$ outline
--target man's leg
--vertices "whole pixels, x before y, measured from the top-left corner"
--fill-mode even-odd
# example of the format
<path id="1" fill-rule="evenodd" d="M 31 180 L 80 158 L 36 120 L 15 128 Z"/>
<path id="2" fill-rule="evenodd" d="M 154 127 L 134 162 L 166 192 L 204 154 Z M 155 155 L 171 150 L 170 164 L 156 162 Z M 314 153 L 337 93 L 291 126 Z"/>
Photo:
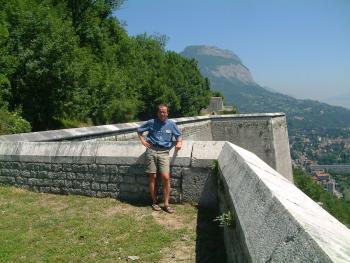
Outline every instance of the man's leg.
<path id="1" fill-rule="evenodd" d="M 160 208 L 157 204 L 156 182 L 156 173 L 157 169 L 156 164 L 156 155 L 155 151 L 149 148 L 146 151 L 146 167 L 147 165 L 146 171 L 148 174 L 149 186 L 149 190 L 152 201 L 152 208 L 155 210 L 160 210 Z"/>
<path id="2" fill-rule="evenodd" d="M 163 189 L 164 207 L 168 207 L 169 206 L 170 190 L 170 174 L 168 173 L 163 173 L 165 172 L 161 173 L 160 174 L 162 181 Z"/>
<path id="3" fill-rule="evenodd" d="M 149 191 L 151 196 L 152 202 L 152 204 L 157 204 L 156 186 L 156 173 L 149 173 Z"/>
<path id="4" fill-rule="evenodd" d="M 169 151 L 166 151 L 159 154 L 159 166 L 160 174 L 162 181 L 163 189 L 164 207 L 164 211 L 168 212 L 169 213 L 173 213 L 174 211 L 169 205 L 170 193 L 171 189 L 170 184 L 170 170 L 169 155 Z"/>

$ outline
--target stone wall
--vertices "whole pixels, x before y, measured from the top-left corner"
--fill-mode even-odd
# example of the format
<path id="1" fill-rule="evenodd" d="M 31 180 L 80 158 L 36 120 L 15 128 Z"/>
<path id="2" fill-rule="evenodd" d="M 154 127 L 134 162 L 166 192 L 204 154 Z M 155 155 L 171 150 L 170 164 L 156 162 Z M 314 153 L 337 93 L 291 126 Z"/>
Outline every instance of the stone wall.
<path id="1" fill-rule="evenodd" d="M 233 143 L 255 153 L 263 160 L 291 181 L 293 180 L 288 138 L 287 125 L 284 113 L 265 113 L 263 114 L 244 114 L 205 116 L 178 118 L 174 120 L 182 131 L 185 140 L 202 141 L 228 141 Z M 137 128 L 141 123 L 136 121 L 135 123 L 129 123 L 81 128 L 50 131 L 11 135 L 0 136 L 0 141 L 72 141 L 96 140 L 119 141 L 127 141 L 138 140 L 136 132 Z"/>
<path id="2" fill-rule="evenodd" d="M 350 230 L 322 208 L 291 183 L 265 163 L 254 154 L 230 143 L 226 143 L 218 158 L 220 176 L 218 183 L 219 201 L 221 213 L 231 213 L 234 219 L 233 223 L 224 229 L 224 236 L 228 262 L 350 262 Z"/>
<path id="3" fill-rule="evenodd" d="M 148 180 L 145 170 L 144 158 L 145 148 L 138 142 L 119 142 L 90 141 L 86 142 L 0 142 L 0 183 L 17 186 L 40 192 L 46 192 L 64 194 L 74 194 L 101 197 L 109 197 L 131 201 L 144 201 L 149 200 Z M 212 163 L 222 148 L 223 142 L 194 142 L 188 141 L 183 143 L 183 148 L 180 152 L 171 151 L 171 202 L 198 202 L 202 205 L 213 205 L 217 202 L 215 194 L 211 194 L 201 199 L 202 190 L 207 178 L 212 175 Z M 211 149 L 212 154 L 203 156 L 201 150 L 205 148 Z M 210 190 L 215 193 L 215 188 Z M 161 186 L 159 190 L 161 194 Z"/>
<path id="4" fill-rule="evenodd" d="M 250 115 L 246 114 L 240 118 L 241 117 L 222 116 L 218 118 L 212 117 L 212 128 L 213 140 L 228 141 L 256 154 L 260 158 L 272 167 L 285 176 L 288 180 L 293 181 L 291 162 L 288 139 L 288 135 L 286 119 L 284 115 L 270 114 L 264 114 L 260 115 L 252 114 Z"/>

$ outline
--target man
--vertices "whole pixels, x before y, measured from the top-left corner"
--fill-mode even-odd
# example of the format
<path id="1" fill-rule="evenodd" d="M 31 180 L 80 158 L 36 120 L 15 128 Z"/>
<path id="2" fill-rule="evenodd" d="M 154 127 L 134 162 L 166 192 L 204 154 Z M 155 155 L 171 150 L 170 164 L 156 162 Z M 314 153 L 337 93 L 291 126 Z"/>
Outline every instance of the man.
<path id="1" fill-rule="evenodd" d="M 175 211 L 169 206 L 170 190 L 170 175 L 169 152 L 173 145 L 173 137 L 175 137 L 176 141 L 175 147 L 177 151 L 181 149 L 182 145 L 182 140 L 181 133 L 175 123 L 167 118 L 168 116 L 168 107 L 165 103 L 158 106 L 157 118 L 149 120 L 139 127 L 137 131 L 141 143 L 147 148 L 146 153 L 146 164 L 147 166 L 146 171 L 149 177 L 149 189 L 152 201 L 152 209 L 159 212 L 161 209 L 157 203 L 156 182 L 156 175 L 158 171 L 161 177 L 163 186 L 164 210 L 169 213 L 173 213 Z M 148 133 L 145 139 L 143 133 L 147 131 Z"/>

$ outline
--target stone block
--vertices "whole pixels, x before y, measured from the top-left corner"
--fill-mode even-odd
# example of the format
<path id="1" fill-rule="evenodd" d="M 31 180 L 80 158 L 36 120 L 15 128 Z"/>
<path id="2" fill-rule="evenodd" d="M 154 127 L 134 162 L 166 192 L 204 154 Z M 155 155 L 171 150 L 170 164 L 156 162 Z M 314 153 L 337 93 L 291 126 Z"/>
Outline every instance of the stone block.
<path id="1" fill-rule="evenodd" d="M 62 166 L 62 170 L 66 172 L 71 172 L 72 170 L 72 165 L 69 163 L 63 163 Z"/>
<path id="2" fill-rule="evenodd" d="M 136 183 L 139 184 L 144 185 L 148 185 L 149 183 L 149 181 L 148 176 L 136 176 Z"/>
<path id="3" fill-rule="evenodd" d="M 57 164 L 53 163 L 51 166 L 51 171 L 54 172 L 61 172 L 62 170 L 62 164 Z"/>
<path id="4" fill-rule="evenodd" d="M 96 193 L 96 197 L 102 198 L 105 197 L 110 197 L 111 195 L 111 193 L 109 192 L 97 191 Z"/>
<path id="5" fill-rule="evenodd" d="M 109 182 L 109 175 L 107 174 L 99 174 L 94 176 L 94 181 L 99 182 Z"/>
<path id="6" fill-rule="evenodd" d="M 67 172 L 66 175 L 66 179 L 71 180 L 77 179 L 77 175 L 75 173 L 71 172 Z"/>
<path id="7" fill-rule="evenodd" d="M 210 168 L 213 166 L 213 162 L 218 159 L 218 157 L 225 143 L 226 142 L 220 141 L 198 141 L 193 143 L 193 149 L 191 159 L 191 166 L 193 167 L 197 167 Z"/>
<path id="8" fill-rule="evenodd" d="M 47 173 L 46 171 L 38 171 L 37 176 L 37 178 L 48 178 Z"/>
<path id="9" fill-rule="evenodd" d="M 127 142 L 110 142 L 104 141 L 99 144 L 96 155 L 96 164 L 110 164 L 125 165 L 144 164 L 144 157 L 145 147 L 139 142 L 135 141 L 135 142 L 131 141 Z"/>
<path id="10" fill-rule="evenodd" d="M 97 196 L 97 192 L 90 189 L 86 189 L 85 191 L 84 189 L 84 195 L 88 196 L 95 197 Z"/>
<path id="11" fill-rule="evenodd" d="M 85 178 L 85 174 L 78 172 L 80 173 L 75 173 L 75 176 L 77 180 L 84 180 Z"/>
<path id="12" fill-rule="evenodd" d="M 99 190 L 100 188 L 100 184 L 95 182 L 94 181 L 91 185 L 91 188 L 94 190 Z"/>
<path id="13" fill-rule="evenodd" d="M 37 184 L 37 179 L 35 178 L 29 178 L 28 181 L 28 185 L 33 186 Z"/>
<path id="14" fill-rule="evenodd" d="M 212 168 L 197 168 L 193 167 L 191 168 L 187 168 L 183 170 L 182 193 L 183 201 L 188 202 L 193 202 L 198 203 L 198 205 L 204 208 L 211 208 L 217 206 L 217 191 L 214 183 L 215 181 L 215 177 L 212 172 Z"/>
<path id="15" fill-rule="evenodd" d="M 192 151 L 193 143 L 192 141 L 185 141 L 187 140 L 183 141 L 182 147 L 180 151 L 176 151 L 174 146 L 169 153 L 170 157 L 170 165 L 173 166 L 189 166 L 191 162 L 191 155 Z"/>
<path id="16" fill-rule="evenodd" d="M 145 167 L 143 166 L 130 166 L 127 172 L 128 175 L 142 176 L 146 174 L 145 171 Z"/>
<path id="17" fill-rule="evenodd" d="M 39 186 L 40 192 L 48 193 L 52 191 L 51 190 L 50 187 L 46 186 L 41 186 L 40 188 Z"/>
<path id="18" fill-rule="evenodd" d="M 118 169 L 118 174 L 122 175 L 123 174 L 127 174 L 130 166 L 119 166 Z"/>
<path id="19" fill-rule="evenodd" d="M 11 176 L 15 176 L 16 177 L 21 176 L 22 172 L 21 170 L 11 170 Z"/>
<path id="20" fill-rule="evenodd" d="M 106 169 L 105 165 L 97 165 L 97 172 L 100 174 L 105 174 L 106 173 Z"/>
<path id="21" fill-rule="evenodd" d="M 65 163 L 84 164 L 95 163 L 95 157 L 96 151 L 98 147 L 99 142 L 95 141 L 73 142 L 60 142 L 56 153 L 53 159 L 53 162 L 58 163 Z"/>
<path id="22" fill-rule="evenodd" d="M 82 183 L 83 182 L 74 180 L 73 182 L 72 180 L 72 184 L 73 188 L 78 189 L 76 188 L 81 188 L 82 187 Z"/>
<path id="23" fill-rule="evenodd" d="M 11 162 L 11 169 L 17 170 L 21 170 L 22 166 L 21 163 L 17 162 Z"/>
<path id="24" fill-rule="evenodd" d="M 121 183 L 120 186 L 120 192 L 126 192 L 137 193 L 138 191 L 138 186 L 134 184 Z"/>
<path id="25" fill-rule="evenodd" d="M 111 174 L 109 178 L 111 178 L 108 180 L 112 183 L 118 183 L 122 181 L 122 176 L 121 176 L 117 174 Z"/>
<path id="26" fill-rule="evenodd" d="M 118 185 L 117 184 L 109 183 L 108 184 L 108 191 L 113 191 L 113 192 L 118 190 Z"/>
<path id="27" fill-rule="evenodd" d="M 69 194 L 76 195 L 83 195 L 84 193 L 82 189 L 76 189 L 68 188 L 63 189 Z"/>
<path id="28" fill-rule="evenodd" d="M 45 186 L 49 185 L 50 179 L 36 179 L 36 185 L 39 186 Z"/>
<path id="29" fill-rule="evenodd" d="M 1 141 L 0 144 L 0 160 L 1 162 L 12 161 L 19 161 L 18 150 L 22 144 L 22 142 L 7 142 Z M 4 164 L 6 165 L 7 164 L 3 163 Z"/>
<path id="30" fill-rule="evenodd" d="M 73 186 L 73 185 L 72 181 L 68 180 L 64 180 L 64 187 L 67 188 L 72 188 Z"/>
<path id="31" fill-rule="evenodd" d="M 108 189 L 108 187 L 106 183 L 101 183 L 100 185 L 100 189 L 103 191 L 107 191 Z"/>
<path id="32" fill-rule="evenodd" d="M 135 182 L 135 176 L 132 174 L 126 174 L 128 175 L 123 175 L 122 178 L 121 182 L 125 183 L 134 184 Z"/>
<path id="33" fill-rule="evenodd" d="M 22 185 L 27 184 L 28 180 L 28 178 L 24 177 L 16 177 L 16 179 L 15 179 L 17 184 Z"/>
<path id="34" fill-rule="evenodd" d="M 118 174 L 118 166 L 116 165 L 106 165 L 105 168 L 105 172 L 111 175 L 115 175 Z"/>
<path id="35" fill-rule="evenodd" d="M 14 177 L 2 176 L 0 178 L 0 183 L 7 184 L 15 184 L 16 182 L 15 178 Z"/>
<path id="36" fill-rule="evenodd" d="M 51 163 L 52 159 L 55 155 L 58 147 L 58 143 L 44 142 L 21 142 L 19 147 L 18 148 L 16 153 L 18 156 L 20 161 L 23 162 L 48 163 Z"/>
<path id="37" fill-rule="evenodd" d="M 80 168 L 79 165 L 73 163 L 71 167 L 72 167 L 72 170 L 75 174 L 76 173 L 80 172 Z"/>
<path id="38" fill-rule="evenodd" d="M 21 174 L 22 176 L 27 178 L 30 177 L 30 171 L 24 170 L 26 171 L 22 171 Z"/>
<path id="39" fill-rule="evenodd" d="M 171 166 L 170 173 L 172 178 L 181 178 L 182 176 L 182 171 L 183 167 L 179 167 L 173 166 L 172 168 Z"/>
<path id="40" fill-rule="evenodd" d="M 0 176 L 12 176 L 10 174 L 10 170 L 8 169 L 1 169 L 0 172 Z"/>
<path id="41" fill-rule="evenodd" d="M 83 181 L 82 184 L 82 189 L 87 190 L 87 189 L 91 189 L 91 183 L 89 182 Z"/>
<path id="42" fill-rule="evenodd" d="M 179 188 L 181 185 L 181 179 L 171 178 L 171 186 L 172 188 L 175 187 Z"/>
<path id="43" fill-rule="evenodd" d="M 42 184 L 46 186 L 49 186 L 53 184 L 53 180 L 49 179 L 39 179 L 42 180 Z"/>
<path id="44" fill-rule="evenodd" d="M 46 177 L 47 178 L 51 179 L 55 179 L 58 178 L 58 173 L 53 172 L 49 171 L 51 172 L 47 172 Z M 64 179 L 63 177 L 62 179 Z"/>
<path id="45" fill-rule="evenodd" d="M 84 175 L 84 179 L 88 181 L 90 181 L 94 180 L 95 176 L 93 174 L 89 173 L 85 173 Z"/>
<path id="46" fill-rule="evenodd" d="M 97 173 L 98 171 L 98 166 L 95 164 L 90 164 L 89 166 L 88 164 L 88 169 L 90 173 Z"/>

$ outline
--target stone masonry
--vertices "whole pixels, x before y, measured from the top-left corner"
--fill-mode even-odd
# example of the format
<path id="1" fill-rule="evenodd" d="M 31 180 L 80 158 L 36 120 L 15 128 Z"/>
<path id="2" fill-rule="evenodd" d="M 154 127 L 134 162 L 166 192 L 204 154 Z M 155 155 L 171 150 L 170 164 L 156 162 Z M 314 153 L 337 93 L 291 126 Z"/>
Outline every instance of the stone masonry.
<path id="1" fill-rule="evenodd" d="M 110 197 L 122 200 L 135 201 L 149 201 L 148 178 L 145 172 L 144 156 L 145 148 L 138 142 L 122 142 L 90 141 L 88 142 L 32 142 L 0 143 L 0 183 L 9 185 L 13 185 L 39 192 L 82 195 L 98 197 Z M 210 156 L 201 156 L 202 142 L 185 141 L 180 152 L 171 151 L 171 201 L 179 203 L 184 202 L 199 202 L 201 190 L 208 177 L 212 175 L 212 160 Z M 217 155 L 223 144 L 219 142 L 208 142 L 213 153 Z M 160 197 L 162 192 L 161 183 L 158 181 Z M 203 204 L 216 201 L 204 199 Z"/>
<path id="2" fill-rule="evenodd" d="M 245 114 L 202 116 L 181 118 L 173 119 L 182 131 L 185 140 L 198 141 L 228 141 L 255 153 L 263 160 L 291 181 L 293 180 L 286 119 L 284 113 L 264 113 L 262 114 Z M 128 123 L 80 128 L 49 131 L 0 136 L 0 141 L 10 141 L 14 142 L 21 141 L 52 141 L 94 141 L 98 140 L 115 141 L 132 141 L 138 140 L 136 133 L 137 128 L 141 122 L 136 123 Z"/>

